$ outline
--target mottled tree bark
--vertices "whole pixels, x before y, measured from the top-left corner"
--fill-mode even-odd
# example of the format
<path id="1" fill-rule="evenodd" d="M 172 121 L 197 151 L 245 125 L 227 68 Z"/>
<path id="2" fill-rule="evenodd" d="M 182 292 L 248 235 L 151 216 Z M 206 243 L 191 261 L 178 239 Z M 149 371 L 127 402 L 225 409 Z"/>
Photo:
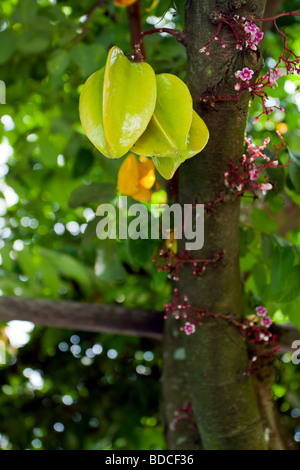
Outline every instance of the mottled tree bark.
<path id="1" fill-rule="evenodd" d="M 235 38 L 229 28 L 223 27 L 221 37 L 227 48 L 221 48 L 219 42 L 212 43 L 209 56 L 198 51 L 215 35 L 217 24 L 214 13 L 221 12 L 229 15 L 254 16 L 260 17 L 264 14 L 265 0 L 220 0 L 216 11 L 216 0 L 188 0 L 186 7 L 186 34 L 188 63 L 187 82 L 194 100 L 194 107 L 207 124 L 210 134 L 209 144 L 200 154 L 182 165 L 179 175 L 179 202 L 185 205 L 213 200 L 224 190 L 224 173 L 228 168 L 230 158 L 237 160 L 243 153 L 249 95 L 243 94 L 239 102 L 227 100 L 209 104 L 211 94 L 224 97 L 234 96 L 235 71 L 246 65 L 258 74 L 262 64 L 259 51 L 247 51 L 243 63 L 241 54 L 237 51 Z M 186 358 L 186 372 L 177 371 L 176 361 L 172 367 L 179 383 L 183 383 L 185 372 L 196 419 L 204 449 L 217 450 L 248 450 L 274 448 L 283 448 L 275 429 L 266 431 L 259 401 L 261 393 L 256 393 L 252 377 L 244 376 L 249 360 L 245 342 L 239 330 L 228 322 L 205 318 L 195 333 L 187 337 L 184 351 Z M 243 295 L 239 267 L 239 200 L 230 198 L 223 203 L 217 204 L 215 213 L 205 215 L 205 243 L 200 253 L 195 251 L 190 254 L 196 258 L 207 258 L 222 249 L 225 254 L 222 268 L 208 267 L 205 275 L 197 278 L 189 268 L 183 269 L 179 283 L 180 293 L 188 296 L 193 307 L 204 307 L 213 312 L 224 314 L 234 314 L 241 319 L 243 312 Z M 179 339 L 171 336 L 167 329 L 170 350 Z M 267 427 L 275 425 L 268 412 Z M 266 437 L 276 435 L 271 444 Z M 269 386 L 262 395 L 269 392 Z"/>

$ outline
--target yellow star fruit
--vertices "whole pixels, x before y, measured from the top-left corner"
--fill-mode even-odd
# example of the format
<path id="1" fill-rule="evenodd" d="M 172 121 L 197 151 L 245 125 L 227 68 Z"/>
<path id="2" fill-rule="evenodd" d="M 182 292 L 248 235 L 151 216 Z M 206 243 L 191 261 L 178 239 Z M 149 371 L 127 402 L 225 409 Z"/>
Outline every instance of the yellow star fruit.
<path id="1" fill-rule="evenodd" d="M 117 6 L 122 7 L 126 7 L 136 2 L 138 0 L 114 0 L 114 4 Z"/>
<path id="2" fill-rule="evenodd" d="M 120 168 L 118 175 L 118 188 L 121 193 L 132 197 L 132 198 L 141 202 L 150 202 L 152 193 L 151 189 L 155 182 L 155 168 L 153 162 L 145 157 L 141 157 L 139 162 L 136 158 L 135 155 L 131 153 L 125 159 Z"/>
<path id="3" fill-rule="evenodd" d="M 154 71 L 148 63 L 131 63 L 119 48 L 113 47 L 109 52 L 105 67 L 91 75 L 85 83 L 80 96 L 79 108 L 81 124 L 87 136 L 99 151 L 109 158 L 119 158 L 127 152 L 146 129 L 154 110 L 156 99 L 156 83 Z"/>
<path id="4" fill-rule="evenodd" d="M 208 129 L 204 122 L 193 109 L 192 97 L 185 83 L 174 75 L 168 73 L 156 75 L 150 65 L 144 62 L 132 64 L 118 47 L 112 47 L 109 52 L 105 67 L 91 75 L 84 85 L 81 93 L 79 107 L 81 123 L 86 135 L 99 151 L 108 158 L 119 158 L 124 155 L 130 150 L 138 155 L 152 157 L 152 162 L 149 160 L 138 162 L 131 157 L 125 160 L 121 169 L 133 178 L 132 182 L 123 180 L 121 184 L 127 188 L 123 194 L 128 194 L 128 186 L 131 195 L 140 190 L 139 197 L 148 200 L 151 180 L 146 174 L 142 177 L 139 172 L 143 168 L 150 168 L 150 164 L 156 168 L 165 179 L 171 179 L 181 163 L 199 153 L 205 146 L 209 137 Z M 134 192 L 130 185 L 134 187 Z"/>

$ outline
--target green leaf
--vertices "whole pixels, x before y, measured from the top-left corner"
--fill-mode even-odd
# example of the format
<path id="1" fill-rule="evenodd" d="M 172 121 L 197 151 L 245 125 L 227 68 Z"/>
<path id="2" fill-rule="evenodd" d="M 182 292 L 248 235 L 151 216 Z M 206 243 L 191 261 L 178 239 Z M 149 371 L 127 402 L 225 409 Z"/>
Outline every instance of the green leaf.
<path id="1" fill-rule="evenodd" d="M 283 313 L 289 317 L 291 322 L 295 325 L 296 328 L 300 330 L 300 298 L 299 296 L 296 300 L 291 303 L 286 305 L 282 308 Z"/>
<path id="2" fill-rule="evenodd" d="M 1 249 L 0 252 L 2 262 L 1 265 L 3 268 L 9 271 L 12 271 L 14 266 L 14 262 L 10 256 L 9 251 L 7 244 L 6 244 L 5 248 Z"/>
<path id="3" fill-rule="evenodd" d="M 50 74 L 60 76 L 64 73 L 69 64 L 70 57 L 67 51 L 63 50 L 64 49 L 59 49 L 53 53 L 48 62 L 47 67 Z"/>
<path id="4" fill-rule="evenodd" d="M 94 201 L 99 202 L 108 202 L 113 199 L 116 195 L 116 189 L 114 185 L 110 183 L 95 183 L 93 184 L 80 186 L 73 191 L 69 199 L 69 206 L 72 208 L 76 208 L 84 205 L 89 202 Z"/>
<path id="5" fill-rule="evenodd" d="M 280 302 L 285 303 L 291 302 L 295 300 L 300 294 L 300 265 L 295 265 L 297 266 L 294 266 L 287 280 L 286 287 L 281 297 L 280 298 Z"/>
<path id="6" fill-rule="evenodd" d="M 96 274 L 100 279 L 110 281 L 117 281 L 125 279 L 127 274 L 124 268 L 119 259 L 117 250 L 118 246 L 116 241 L 108 238 L 99 242 L 99 248 L 95 266 L 95 270 Z"/>
<path id="7" fill-rule="evenodd" d="M 299 191 L 300 191 L 300 154 L 292 153 L 288 147 L 288 151 L 291 161 L 291 162 L 288 167 L 288 173 L 295 189 Z"/>
<path id="8" fill-rule="evenodd" d="M 72 174 L 74 178 L 82 177 L 90 170 L 92 166 L 94 161 L 94 157 L 92 152 L 88 149 L 82 148 L 78 153 L 75 158 Z"/>
<path id="9" fill-rule="evenodd" d="M 291 248 L 293 245 L 287 240 L 279 236 L 275 233 L 272 234 L 272 235 L 274 239 L 277 243 L 277 244 L 283 248 Z"/>
<path id="10" fill-rule="evenodd" d="M 91 285 L 89 277 L 86 270 L 85 266 L 74 258 L 69 255 L 64 253 L 60 253 L 43 248 L 40 248 L 39 252 L 41 256 L 50 262 L 56 267 L 61 276 L 77 281 L 85 293 L 89 294 L 91 290 Z"/>
<path id="11" fill-rule="evenodd" d="M 89 246 L 96 237 L 98 241 L 99 240 L 96 233 L 98 223 L 101 221 L 101 217 L 96 217 L 88 223 L 83 235 L 82 236 L 82 246 Z"/>
<path id="12" fill-rule="evenodd" d="M 30 251 L 25 248 L 22 251 L 18 252 L 17 259 L 19 265 L 20 265 L 21 269 L 25 275 L 27 275 L 32 282 L 35 278 L 36 272 L 37 271 L 36 266 L 36 258 Z"/>
<path id="13" fill-rule="evenodd" d="M 274 241 L 272 237 L 264 234 L 262 234 L 262 248 L 264 256 L 267 261 L 272 258 L 273 253 L 274 249 Z"/>
<path id="14" fill-rule="evenodd" d="M 134 240 L 130 238 L 127 241 L 127 245 L 128 255 L 131 262 L 134 265 L 141 267 L 150 261 L 151 261 L 155 242 L 154 244 L 151 239 L 141 239 L 141 238 Z"/>
<path id="15" fill-rule="evenodd" d="M 37 0 L 20 0 L 19 3 L 18 8 L 16 11 L 18 17 L 18 21 L 19 21 L 25 24 L 29 24 L 34 22 L 35 20 L 37 9 Z"/>
<path id="16" fill-rule="evenodd" d="M 273 292 L 279 292 L 283 290 L 285 286 L 286 282 L 291 270 L 292 270 L 295 256 L 291 248 L 284 248 L 277 246 L 275 249 L 273 258 L 271 274 L 271 287 Z"/>
<path id="17" fill-rule="evenodd" d="M 251 218 L 252 224 L 251 222 L 252 227 L 256 228 L 270 234 L 277 231 L 277 226 L 276 224 L 271 218 L 264 210 L 256 208 L 252 211 Z"/>
<path id="18" fill-rule="evenodd" d="M 22 53 L 26 54 L 38 54 L 46 50 L 50 45 L 51 38 L 42 32 L 30 30 L 22 34 L 22 37 L 19 44 L 19 48 Z"/>
<path id="19" fill-rule="evenodd" d="M 87 77 L 91 74 L 97 69 L 98 65 L 92 48 L 86 44 L 80 42 L 80 43 L 76 44 L 70 49 L 70 53 L 73 60 L 79 68 L 81 73 L 83 77 Z"/>
<path id="20" fill-rule="evenodd" d="M 17 38 L 16 40 L 16 34 L 14 31 L 8 30 L 4 30 L 6 31 L 0 32 L 0 64 L 2 64 L 6 62 L 11 57 L 15 50 Z"/>
<path id="21" fill-rule="evenodd" d="M 42 260 L 41 261 L 41 262 L 37 268 L 37 271 L 41 273 L 42 278 L 42 282 L 45 287 L 51 291 L 51 295 L 54 297 L 58 297 L 59 291 L 58 293 L 61 283 L 61 281 L 58 275 L 57 269 L 50 263 L 46 261 Z"/>
<path id="22" fill-rule="evenodd" d="M 57 167 L 57 158 L 59 153 L 56 149 L 54 145 L 48 140 L 43 138 L 39 139 L 40 159 L 41 161 L 46 167 L 53 168 Z"/>
<path id="23" fill-rule="evenodd" d="M 267 283 L 267 278 L 265 269 L 262 269 L 262 267 L 260 264 L 256 264 L 253 268 L 253 277 L 255 284 L 256 285 L 258 294 L 262 297 L 265 292 L 265 290 Z"/>
<path id="24" fill-rule="evenodd" d="M 241 257 L 245 256 L 249 253 L 249 249 L 251 244 L 255 238 L 255 233 L 253 230 L 243 226 L 240 226 L 239 233 L 239 237 L 240 255 Z"/>

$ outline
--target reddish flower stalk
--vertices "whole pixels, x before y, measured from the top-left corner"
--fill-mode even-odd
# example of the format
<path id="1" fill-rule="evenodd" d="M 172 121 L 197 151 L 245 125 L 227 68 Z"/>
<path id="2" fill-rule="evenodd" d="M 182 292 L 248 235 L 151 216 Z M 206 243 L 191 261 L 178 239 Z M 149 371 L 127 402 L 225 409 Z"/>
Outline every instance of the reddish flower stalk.
<path id="1" fill-rule="evenodd" d="M 250 315 L 243 321 L 237 320 L 234 315 L 229 315 L 212 312 L 202 307 L 192 308 L 186 296 L 179 296 L 178 289 L 174 289 L 174 295 L 171 302 L 165 305 L 165 319 L 171 316 L 178 320 L 180 319 L 184 321 L 184 325 L 179 328 L 183 331 L 188 335 L 193 334 L 196 330 L 197 325 L 202 325 L 204 318 L 213 318 L 216 320 L 224 320 L 232 324 L 238 328 L 245 340 L 247 339 L 250 344 L 261 346 L 250 359 L 245 375 L 248 375 L 252 370 L 253 365 L 259 358 L 268 357 L 273 357 L 278 352 L 279 348 L 277 344 L 277 337 L 269 329 L 272 323 L 271 318 L 266 315 L 267 311 L 264 307 L 260 306 L 256 308 L 256 314 Z"/>
<path id="2" fill-rule="evenodd" d="M 188 404 L 176 410 L 175 410 L 174 414 L 173 419 L 170 425 L 170 429 L 173 431 L 178 431 L 177 426 L 180 421 L 187 421 L 195 430 L 199 430 L 196 424 L 191 417 L 192 407 L 192 405 L 190 401 Z"/>
<path id="3" fill-rule="evenodd" d="M 283 12 L 274 16 L 270 17 L 258 18 L 253 18 L 254 21 L 273 21 L 281 17 L 288 16 L 300 16 L 300 9 L 289 12 Z"/>
<path id="4" fill-rule="evenodd" d="M 182 251 L 181 255 L 174 253 L 170 250 L 166 249 L 161 249 L 158 255 L 155 256 L 152 261 L 156 264 L 158 271 L 163 272 L 169 272 L 168 277 L 173 280 L 178 281 L 179 279 L 179 273 L 180 267 L 184 264 L 192 264 L 193 268 L 193 275 L 200 276 L 205 274 L 206 268 L 209 264 L 217 264 L 220 266 L 221 261 L 224 255 L 223 251 L 218 252 L 210 259 L 193 259 L 189 258 L 189 251 Z"/>
<path id="5" fill-rule="evenodd" d="M 283 111 L 283 108 L 275 106 L 267 106 L 266 104 L 268 97 L 266 89 L 273 89 L 278 85 L 277 81 L 282 75 L 295 73 L 300 74 L 300 57 L 295 54 L 288 46 L 287 41 L 287 37 L 279 28 L 275 19 L 285 16 L 300 16 L 299 9 L 293 12 L 280 14 L 270 18 L 257 18 L 247 21 L 245 17 L 233 16 L 235 17 L 224 17 L 221 13 L 216 16 L 219 21 L 216 34 L 200 51 L 210 55 L 209 46 L 215 41 L 219 42 L 222 47 L 226 47 L 219 37 L 222 26 L 225 24 L 230 27 L 236 38 L 236 48 L 244 53 L 248 47 L 255 51 L 263 36 L 263 32 L 252 21 L 268 21 L 272 20 L 275 28 L 279 35 L 283 37 L 283 51 L 273 69 L 269 69 L 267 73 L 258 78 L 255 82 L 251 83 L 252 76 L 254 72 L 246 67 L 236 72 L 237 82 L 234 89 L 238 92 L 236 96 L 224 97 L 218 96 L 208 99 L 206 95 L 203 101 L 214 102 L 227 100 L 232 101 L 239 100 L 241 96 L 244 92 L 249 92 L 253 100 L 256 96 L 261 100 L 263 110 L 254 120 L 255 123 L 264 114 L 268 115 L 277 109 Z"/>
<path id="6" fill-rule="evenodd" d="M 151 35 L 157 33 L 166 33 L 172 35 L 179 42 L 185 46 L 186 46 L 186 36 L 183 30 L 179 30 L 168 28 L 155 28 L 148 30 L 141 33 L 140 36 L 139 40 L 137 43 L 134 47 L 132 54 L 130 58 L 131 60 L 135 60 L 141 62 L 145 61 L 143 55 L 141 51 L 141 46 L 143 42 L 144 37 L 148 35 Z"/>
<path id="7" fill-rule="evenodd" d="M 256 191 L 261 190 L 263 195 L 274 187 L 268 181 L 265 176 L 264 181 L 258 182 L 259 175 L 268 168 L 281 168 L 288 165 L 279 165 L 278 158 L 278 153 L 284 148 L 284 144 L 282 136 L 279 131 L 275 131 L 280 139 L 280 145 L 273 145 L 274 149 L 274 155 L 271 160 L 264 152 L 271 139 L 269 138 L 265 139 L 263 145 L 256 147 L 249 138 L 245 138 L 248 147 L 246 152 L 240 159 L 240 164 L 234 166 L 230 159 L 229 170 L 225 172 L 225 186 L 235 195 L 242 195 L 246 192 L 251 192 L 256 193 Z"/>

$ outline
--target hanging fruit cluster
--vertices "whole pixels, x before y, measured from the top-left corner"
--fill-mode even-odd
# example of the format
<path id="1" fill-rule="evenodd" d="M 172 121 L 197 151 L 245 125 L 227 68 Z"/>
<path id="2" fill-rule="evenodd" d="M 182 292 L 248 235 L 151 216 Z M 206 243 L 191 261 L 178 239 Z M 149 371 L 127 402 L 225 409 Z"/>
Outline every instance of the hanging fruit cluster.
<path id="1" fill-rule="evenodd" d="M 186 85 L 176 76 L 168 73 L 156 75 L 150 65 L 144 62 L 132 64 L 118 47 L 112 47 L 109 52 L 105 67 L 91 75 L 85 83 L 81 93 L 79 107 L 81 123 L 86 135 L 99 151 L 108 158 L 120 158 L 129 151 L 151 158 L 158 172 L 166 179 L 170 180 L 181 163 L 199 153 L 206 145 L 209 135 L 207 127 L 203 121 L 193 109 L 192 98 Z"/>

